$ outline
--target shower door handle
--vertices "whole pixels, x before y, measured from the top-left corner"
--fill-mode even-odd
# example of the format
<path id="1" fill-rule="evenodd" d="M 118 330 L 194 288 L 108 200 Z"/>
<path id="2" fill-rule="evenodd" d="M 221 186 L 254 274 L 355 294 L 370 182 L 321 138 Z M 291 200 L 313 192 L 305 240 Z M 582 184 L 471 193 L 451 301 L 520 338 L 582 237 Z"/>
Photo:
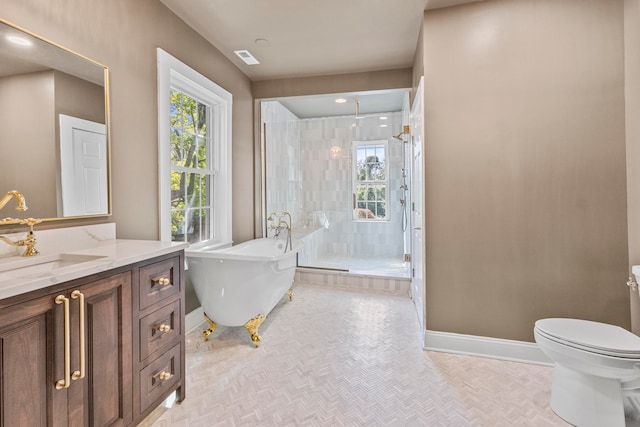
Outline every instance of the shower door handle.
<path id="1" fill-rule="evenodd" d="M 356 208 L 356 194 L 354 193 L 352 193 L 353 207 L 354 211 Z"/>

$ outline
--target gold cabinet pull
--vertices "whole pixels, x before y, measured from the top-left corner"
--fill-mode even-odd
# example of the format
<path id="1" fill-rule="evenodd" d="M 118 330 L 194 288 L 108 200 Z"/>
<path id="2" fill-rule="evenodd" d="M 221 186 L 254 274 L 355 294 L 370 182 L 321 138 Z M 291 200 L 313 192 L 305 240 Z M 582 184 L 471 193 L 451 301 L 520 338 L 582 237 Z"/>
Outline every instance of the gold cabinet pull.
<path id="1" fill-rule="evenodd" d="M 167 324 L 162 324 L 158 326 L 158 330 L 161 332 L 166 332 L 171 331 L 171 326 Z"/>
<path id="2" fill-rule="evenodd" d="M 64 318 L 64 378 L 57 381 L 55 385 L 56 389 L 68 388 L 70 385 L 70 345 L 69 310 L 69 299 L 62 295 L 58 295 L 55 299 L 55 304 L 63 304 Z"/>
<path id="3" fill-rule="evenodd" d="M 169 379 L 173 376 L 170 372 L 164 371 L 162 371 L 159 375 L 160 380 L 165 381 Z"/>
<path id="4" fill-rule="evenodd" d="M 165 277 L 160 277 L 162 278 L 157 278 L 153 280 L 160 285 L 166 285 L 170 284 L 170 279 Z"/>
<path id="5" fill-rule="evenodd" d="M 75 289 L 71 294 L 71 298 L 78 299 L 79 305 L 79 345 L 80 351 L 79 357 L 80 367 L 78 371 L 74 371 L 71 376 L 72 380 L 76 380 L 81 379 L 85 377 L 85 355 L 86 351 L 85 334 L 85 316 L 84 297 L 83 293 Z"/>

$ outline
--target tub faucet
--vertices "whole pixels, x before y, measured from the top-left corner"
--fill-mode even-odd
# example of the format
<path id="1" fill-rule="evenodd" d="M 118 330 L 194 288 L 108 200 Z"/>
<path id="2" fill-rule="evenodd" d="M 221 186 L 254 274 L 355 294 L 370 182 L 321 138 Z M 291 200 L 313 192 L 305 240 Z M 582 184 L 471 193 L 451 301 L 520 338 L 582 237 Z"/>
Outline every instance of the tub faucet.
<path id="1" fill-rule="evenodd" d="M 269 226 L 270 229 L 274 230 L 274 237 L 278 238 L 281 232 L 286 229 L 287 231 L 287 240 L 284 251 L 286 254 L 287 248 L 292 251 L 292 236 L 291 215 L 287 212 L 275 212 L 270 214 L 267 220 L 271 222 Z"/>

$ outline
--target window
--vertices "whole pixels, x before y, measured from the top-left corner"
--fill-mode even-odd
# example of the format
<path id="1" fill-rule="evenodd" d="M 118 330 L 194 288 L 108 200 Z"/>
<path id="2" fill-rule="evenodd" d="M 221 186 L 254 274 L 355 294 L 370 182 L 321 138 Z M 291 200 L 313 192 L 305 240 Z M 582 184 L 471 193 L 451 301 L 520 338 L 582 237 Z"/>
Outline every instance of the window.
<path id="1" fill-rule="evenodd" d="M 231 94 L 162 50 L 158 48 L 159 158 L 161 240 L 188 242 L 192 243 L 211 240 L 223 243 L 231 242 Z"/>
<path id="2" fill-rule="evenodd" d="M 388 220 L 387 207 L 388 174 L 386 161 L 387 147 L 387 141 L 371 141 L 367 142 L 353 141 L 353 157 L 354 167 L 353 190 L 355 201 L 354 220 Z"/>
<path id="3" fill-rule="evenodd" d="M 213 207 L 211 193 L 214 175 L 211 159 L 212 143 L 209 131 L 213 130 L 210 105 L 172 87 L 170 94 L 170 115 L 171 203 L 171 241 L 181 241 L 196 242 L 211 239 L 210 227 Z"/>

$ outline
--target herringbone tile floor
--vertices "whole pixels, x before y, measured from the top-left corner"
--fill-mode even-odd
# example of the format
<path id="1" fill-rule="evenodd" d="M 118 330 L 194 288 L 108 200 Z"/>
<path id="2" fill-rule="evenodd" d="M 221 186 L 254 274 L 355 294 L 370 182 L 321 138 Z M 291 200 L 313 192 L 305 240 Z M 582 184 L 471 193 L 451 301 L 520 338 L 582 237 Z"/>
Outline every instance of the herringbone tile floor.
<path id="1" fill-rule="evenodd" d="M 296 284 L 294 301 L 283 298 L 260 328 L 262 346 L 254 348 L 245 329 L 219 326 L 208 342 L 203 341 L 198 330 L 187 335 L 187 399 L 171 409 L 159 408 L 142 423 L 146 427 L 187 426 L 191 427 L 226 426 L 557 426 L 567 426 L 548 406 L 552 369 L 548 367 L 426 351 L 420 348 L 420 331 L 412 303 L 409 297 Z"/>

